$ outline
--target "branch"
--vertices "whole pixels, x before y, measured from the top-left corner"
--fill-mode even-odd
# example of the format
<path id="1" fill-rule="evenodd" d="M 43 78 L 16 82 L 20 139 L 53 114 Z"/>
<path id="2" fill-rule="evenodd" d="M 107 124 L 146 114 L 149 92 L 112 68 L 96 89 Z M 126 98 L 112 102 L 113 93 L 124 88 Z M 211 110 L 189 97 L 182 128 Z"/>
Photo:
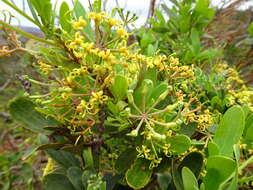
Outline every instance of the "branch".
<path id="1" fill-rule="evenodd" d="M 0 24 L 1 24 L 5 27 L 10 29 L 20 34 L 21 34 L 26 37 L 30 39 L 34 39 L 35 40 L 49 45 L 56 46 L 57 46 L 57 44 L 51 41 L 43 39 L 44 38 L 40 38 L 33 35 L 20 29 L 9 24 L 1 20 L 0 19 Z"/>
<path id="2" fill-rule="evenodd" d="M 144 26 L 146 26 L 147 25 L 150 18 L 153 17 L 154 13 L 155 6 L 156 4 L 156 0 L 150 0 L 149 12 L 148 13 L 147 19 Z"/>
<path id="3" fill-rule="evenodd" d="M 10 83 L 10 79 L 9 79 L 3 84 L 4 85 L 0 87 L 0 92 L 4 90 L 9 84 Z"/>

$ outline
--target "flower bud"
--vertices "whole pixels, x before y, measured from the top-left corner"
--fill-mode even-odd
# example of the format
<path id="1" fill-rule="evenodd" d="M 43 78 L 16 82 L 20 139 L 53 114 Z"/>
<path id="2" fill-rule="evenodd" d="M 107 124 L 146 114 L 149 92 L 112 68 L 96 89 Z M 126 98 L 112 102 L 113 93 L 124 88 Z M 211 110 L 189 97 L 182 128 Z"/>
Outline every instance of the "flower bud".
<path id="1" fill-rule="evenodd" d="M 133 93 L 132 95 L 133 91 L 134 90 L 128 90 L 127 94 L 128 102 L 130 103 L 134 103 L 134 102 Z"/>

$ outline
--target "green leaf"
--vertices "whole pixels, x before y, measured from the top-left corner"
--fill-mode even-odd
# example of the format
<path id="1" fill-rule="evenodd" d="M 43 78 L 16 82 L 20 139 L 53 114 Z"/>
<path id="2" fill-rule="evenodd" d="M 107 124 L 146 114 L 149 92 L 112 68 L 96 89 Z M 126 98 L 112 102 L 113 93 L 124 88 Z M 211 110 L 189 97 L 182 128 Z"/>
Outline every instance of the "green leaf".
<path id="1" fill-rule="evenodd" d="M 161 33 L 165 33 L 170 31 L 168 27 L 160 27 L 156 26 L 158 27 L 152 27 L 152 29 L 154 32 Z"/>
<path id="2" fill-rule="evenodd" d="M 220 154 L 221 155 L 227 156 L 231 156 L 233 151 L 233 145 L 237 143 L 242 135 L 243 134 L 245 117 L 244 112 L 240 106 L 234 106 L 229 109 L 226 112 L 223 116 L 220 123 L 218 128 L 214 136 L 214 142 L 219 146 Z"/>
<path id="3" fill-rule="evenodd" d="M 92 151 L 91 147 L 87 147 L 89 148 L 83 150 L 83 157 L 85 162 L 85 166 L 93 168 L 94 166 L 93 158 Z"/>
<path id="4" fill-rule="evenodd" d="M 235 170 L 236 166 L 236 162 L 230 158 L 228 157 L 217 155 L 215 156 L 210 156 L 207 161 L 207 165 L 206 167 L 207 173 L 204 179 L 205 186 L 205 190 L 218 190 L 219 187 L 221 183 L 227 179 Z"/>
<path id="5" fill-rule="evenodd" d="M 205 184 L 203 183 L 201 183 L 200 188 L 200 190 L 205 190 Z"/>
<path id="6" fill-rule="evenodd" d="M 46 175 L 43 180 L 43 186 L 45 190 L 76 190 L 69 180 L 65 175 L 59 174 L 48 174 L 50 175 Z"/>
<path id="7" fill-rule="evenodd" d="M 152 106 L 150 105 L 154 104 L 161 94 L 165 92 L 167 90 L 169 90 L 169 85 L 165 82 L 160 83 L 162 84 L 157 85 L 152 88 L 150 88 L 151 93 L 148 96 L 146 102 L 147 106 Z"/>
<path id="8" fill-rule="evenodd" d="M 191 33 L 191 38 L 193 49 L 196 54 L 200 51 L 201 46 L 200 37 L 198 32 L 196 28 L 192 28 Z"/>
<path id="9" fill-rule="evenodd" d="M 183 167 L 182 171 L 182 175 L 184 190 L 198 190 L 198 184 L 197 180 L 195 176 L 189 168 L 185 167 Z"/>
<path id="10" fill-rule="evenodd" d="M 61 25 L 61 26 L 65 31 L 70 32 L 71 30 L 71 19 L 70 10 L 68 4 L 65 2 L 64 1 L 61 5 L 60 10 L 60 16 L 59 21 Z"/>
<path id="11" fill-rule="evenodd" d="M 34 20 L 40 24 L 40 22 L 34 9 L 34 8 L 31 3 L 31 0 L 27 0 L 27 3 L 31 12 L 34 19 Z"/>
<path id="12" fill-rule="evenodd" d="M 247 30 L 253 37 L 253 23 L 252 21 Z"/>
<path id="13" fill-rule="evenodd" d="M 219 148 L 217 144 L 213 142 L 210 141 L 208 144 L 208 155 L 210 156 L 219 155 Z"/>
<path id="14" fill-rule="evenodd" d="M 253 141 L 253 114 L 251 113 L 247 119 L 245 125 L 244 134 L 245 140 L 252 141 Z"/>
<path id="15" fill-rule="evenodd" d="M 149 169 L 150 162 L 144 159 L 138 158 L 132 166 L 126 173 L 126 179 L 129 186 L 135 189 L 139 189 L 145 187 L 148 183 L 150 179 L 152 174 L 152 170 Z"/>
<path id="16" fill-rule="evenodd" d="M 52 11 L 53 13 L 52 9 L 52 5 L 50 1 L 51 0 L 30 0 L 30 1 L 32 5 L 35 9 L 37 12 L 39 17 L 40 17 L 43 24 L 46 25 L 50 24 L 51 21 Z"/>
<path id="17" fill-rule="evenodd" d="M 67 169 L 73 166 L 77 166 L 78 167 L 80 166 L 80 162 L 78 158 L 73 154 L 72 153 L 60 150 L 56 150 L 51 149 L 47 150 L 47 152 L 52 159 L 54 159 L 54 160 L 65 168 Z"/>
<path id="18" fill-rule="evenodd" d="M 127 92 L 128 88 L 128 83 L 126 77 L 125 77 L 121 75 L 116 75 L 113 82 L 112 86 L 110 88 L 111 92 L 116 99 L 117 101 L 121 100 L 126 97 Z"/>
<path id="19" fill-rule="evenodd" d="M 209 8 L 210 2 L 210 0 L 198 0 L 195 7 L 194 11 L 197 13 L 202 16 L 202 14 L 205 18 L 210 19 L 212 19 L 214 17 L 215 13 L 215 12 L 214 8 Z"/>
<path id="20" fill-rule="evenodd" d="M 233 148 L 234 148 L 234 153 L 236 160 L 236 169 L 235 174 L 229 186 L 229 190 L 237 190 L 238 178 L 239 173 L 238 169 L 240 160 L 240 149 L 239 145 L 235 144 Z"/>
<path id="21" fill-rule="evenodd" d="M 115 165 L 115 169 L 120 173 L 122 173 L 126 171 L 126 170 L 130 168 L 136 158 L 137 154 L 137 151 L 134 149 L 128 149 L 123 152 L 123 153 L 119 155 L 118 159 L 116 161 Z"/>
<path id="22" fill-rule="evenodd" d="M 169 185 L 171 182 L 172 178 L 169 172 L 165 172 L 167 173 L 158 173 L 157 176 L 157 181 L 159 185 L 159 187 L 163 190 L 167 190 Z"/>
<path id="23" fill-rule="evenodd" d="M 172 176 L 173 182 L 177 190 L 184 190 L 183 186 L 183 182 L 179 171 L 178 172 L 178 167 L 176 166 L 175 161 L 172 161 Z"/>
<path id="24" fill-rule="evenodd" d="M 170 147 L 170 151 L 171 150 L 173 155 L 175 155 L 185 152 L 191 145 L 191 141 L 188 136 L 182 135 L 175 135 L 177 136 L 172 136 L 167 138 L 166 141 L 168 143 L 171 145 Z"/>
<path id="25" fill-rule="evenodd" d="M 75 188 L 77 190 L 84 190 L 84 187 L 82 183 L 82 176 L 83 170 L 82 172 L 81 168 L 77 167 L 70 167 L 67 171 L 67 176 L 68 178 L 71 182 Z"/>
<path id="26" fill-rule="evenodd" d="M 57 126 L 58 124 L 59 123 L 52 118 L 51 117 L 47 117 L 35 110 L 35 104 L 25 98 L 20 97 L 22 98 L 17 98 L 11 101 L 9 106 L 10 112 L 10 113 L 15 120 L 22 123 L 27 128 L 33 131 L 33 132 L 45 134 L 50 134 L 50 132 L 46 130 L 43 129 L 43 127 L 50 126 Z"/>
<path id="27" fill-rule="evenodd" d="M 125 175 L 119 174 L 113 175 L 110 173 L 106 173 L 104 176 L 103 181 L 107 182 L 106 183 L 106 190 L 116 190 L 117 188 L 116 189 L 114 188 L 116 185 L 117 184 L 121 181 L 123 180 L 124 176 Z"/>
<path id="28" fill-rule="evenodd" d="M 203 157 L 201 153 L 197 152 L 192 152 L 190 153 L 183 159 L 178 168 L 179 173 L 183 172 L 181 171 L 183 167 L 187 167 L 188 168 L 192 171 L 196 178 L 198 178 L 200 174 L 201 170 L 203 166 Z"/>
<path id="29" fill-rule="evenodd" d="M 141 37 L 140 44 L 142 48 L 145 48 L 149 46 L 147 45 L 154 43 L 156 40 L 151 32 L 144 32 L 142 36 Z"/>
<path id="30" fill-rule="evenodd" d="M 154 85 L 152 80 L 148 79 L 144 79 L 146 72 L 143 68 L 142 70 L 143 73 L 142 77 L 144 78 L 140 79 L 137 80 L 139 80 L 138 82 L 142 81 L 137 89 L 134 90 L 134 94 L 133 95 L 135 103 L 139 108 L 143 108 L 144 104 L 148 103 L 146 102 L 151 103 L 147 101 L 148 99 L 148 98 L 152 92 L 153 86 Z M 145 96 L 144 94 L 145 92 Z"/>

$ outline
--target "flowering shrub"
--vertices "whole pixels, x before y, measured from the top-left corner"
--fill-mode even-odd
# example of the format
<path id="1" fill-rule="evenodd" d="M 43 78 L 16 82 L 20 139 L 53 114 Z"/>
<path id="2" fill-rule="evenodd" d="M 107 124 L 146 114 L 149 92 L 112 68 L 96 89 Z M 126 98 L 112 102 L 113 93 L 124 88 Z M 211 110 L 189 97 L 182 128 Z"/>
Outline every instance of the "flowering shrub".
<path id="1" fill-rule="evenodd" d="M 36 50 L 22 49 L 32 54 L 37 60 L 33 65 L 40 71 L 43 82 L 22 75 L 22 80 L 29 84 L 41 86 L 43 93 L 29 91 L 22 97 L 18 97 L 10 103 L 10 112 L 15 119 L 23 123 L 32 130 L 40 134 L 41 145 L 36 150 L 46 150 L 49 156 L 48 164 L 44 171 L 44 186 L 46 190 L 57 189 L 119 189 L 127 185 L 135 189 L 147 188 L 174 189 L 202 189 L 211 190 L 227 187 L 236 188 L 239 173 L 252 161 L 252 156 L 241 165 L 239 141 L 242 136 L 247 138 L 241 140 L 249 147 L 246 156 L 252 154 L 251 122 L 252 114 L 252 92 L 239 77 L 237 71 L 222 64 L 211 68 L 212 75 L 207 75 L 198 67 L 182 64 L 175 55 L 166 56 L 156 51 L 149 51 L 149 55 L 142 54 L 138 43 L 129 43 L 130 33 L 126 31 L 126 25 L 134 20 L 134 16 L 123 21 L 117 20 L 100 10 L 101 1 L 95 1 L 93 5 L 93 12 L 86 13 L 80 2 L 76 1 L 72 12 L 66 3 L 62 4 L 60 10 L 60 29 L 54 25 L 54 14 L 46 14 L 44 8 L 52 7 L 50 1 L 28 1 L 34 15 L 34 19 L 28 16 L 13 5 L 4 0 L 9 5 L 37 24 L 46 35 L 46 39 L 41 39 L 26 33 L 4 21 L 0 21 L 3 27 L 8 28 L 39 41 L 40 45 Z M 11 50 L 5 47 L 1 51 L 1 55 L 8 55 L 19 46 Z"/>

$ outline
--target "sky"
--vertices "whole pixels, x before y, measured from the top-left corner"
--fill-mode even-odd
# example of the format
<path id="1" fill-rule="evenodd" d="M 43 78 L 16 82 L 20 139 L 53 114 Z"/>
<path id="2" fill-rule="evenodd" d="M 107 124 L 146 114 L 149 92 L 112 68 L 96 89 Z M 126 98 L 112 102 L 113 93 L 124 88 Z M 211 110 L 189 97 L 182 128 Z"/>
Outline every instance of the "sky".
<path id="1" fill-rule="evenodd" d="M 120 7 L 124 8 L 125 10 L 129 10 L 135 13 L 139 16 L 138 20 L 135 23 L 137 26 L 145 23 L 147 17 L 149 6 L 149 0 L 118 0 Z M 17 24 L 19 23 L 24 26 L 34 26 L 33 24 L 26 19 L 22 17 L 17 13 L 7 6 L 0 0 L 0 11 L 2 10 L 6 10 L 11 11 L 12 14 L 17 17 L 19 21 L 13 20 L 12 24 Z M 107 7 L 109 9 L 116 6 L 116 1 L 114 0 L 108 0 Z M 64 1 L 69 2 L 67 3 L 71 4 L 72 0 L 55 0 L 51 0 L 52 3 L 55 3 L 57 1 L 57 5 L 59 5 Z M 22 0 L 13 0 L 16 4 L 18 7 L 22 9 Z M 220 4 L 221 0 L 212 0 L 212 5 L 217 6 L 221 5 Z M 253 5 L 252 1 L 244 4 L 242 8 L 245 9 Z M 88 0 L 79 0 L 85 5 L 83 6 L 88 6 Z M 30 15 L 29 10 L 29 9 L 26 4 L 25 8 L 28 15 Z M 0 19 L 2 19 L 3 15 L 0 15 Z M 167 2 L 169 1 L 167 0 L 163 0 Z"/>

